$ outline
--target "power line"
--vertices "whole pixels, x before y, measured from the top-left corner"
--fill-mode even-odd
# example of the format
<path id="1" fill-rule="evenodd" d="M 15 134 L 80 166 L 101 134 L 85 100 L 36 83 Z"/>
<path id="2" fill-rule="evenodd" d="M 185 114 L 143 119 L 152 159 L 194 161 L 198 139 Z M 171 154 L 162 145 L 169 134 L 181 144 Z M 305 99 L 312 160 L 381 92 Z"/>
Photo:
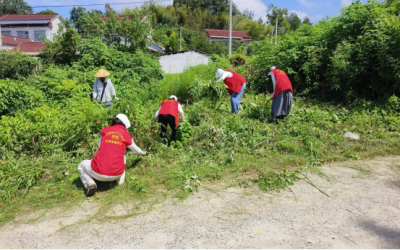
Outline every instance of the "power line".
<path id="1" fill-rule="evenodd" d="M 30 6 L 33 8 L 57 8 L 76 7 L 80 7 L 99 6 L 103 6 L 106 4 L 100 4 L 96 3 L 98 4 L 83 4 L 65 5 L 56 5 L 38 6 Z M 148 1 L 137 1 L 135 2 L 117 3 L 109 3 L 109 5 L 128 5 L 142 3 L 150 2 Z M 171 0 L 159 0 L 157 1 L 151 1 L 154 3 L 165 2 L 169 1 L 168 2 Z"/>
<path id="2" fill-rule="evenodd" d="M 342 3 L 338 4 L 332 6 L 318 11 L 310 14 L 308 15 L 313 15 L 318 13 L 332 8 L 343 4 L 340 4 Z"/>

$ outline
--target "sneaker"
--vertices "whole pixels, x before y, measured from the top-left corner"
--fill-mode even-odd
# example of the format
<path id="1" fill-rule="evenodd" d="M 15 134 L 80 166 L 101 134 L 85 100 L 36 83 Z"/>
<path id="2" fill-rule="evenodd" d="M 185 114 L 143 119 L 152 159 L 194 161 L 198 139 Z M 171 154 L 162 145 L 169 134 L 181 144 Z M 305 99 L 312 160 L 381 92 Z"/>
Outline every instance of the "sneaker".
<path id="1" fill-rule="evenodd" d="M 87 197 L 93 196 L 95 194 L 96 190 L 97 189 L 95 184 L 93 184 L 87 187 L 87 194 L 86 192 Z"/>

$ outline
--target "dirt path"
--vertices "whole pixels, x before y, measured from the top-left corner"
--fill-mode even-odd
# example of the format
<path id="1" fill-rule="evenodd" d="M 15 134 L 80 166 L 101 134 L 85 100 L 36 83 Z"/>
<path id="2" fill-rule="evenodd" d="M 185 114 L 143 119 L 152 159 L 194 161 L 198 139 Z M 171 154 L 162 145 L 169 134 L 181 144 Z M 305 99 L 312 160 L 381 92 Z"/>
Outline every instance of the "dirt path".
<path id="1" fill-rule="evenodd" d="M 330 196 L 328 197 L 304 181 L 299 181 L 289 190 L 276 194 L 262 192 L 255 188 L 225 188 L 201 187 L 201 191 L 181 202 L 170 200 L 156 206 L 151 212 L 121 220 L 102 222 L 94 220 L 66 230 L 59 230 L 64 227 L 86 218 L 97 209 L 87 201 L 77 210 L 60 214 L 50 213 L 38 221 L 30 224 L 22 223 L 10 224 L 0 229 L 0 248 L 400 248 L 400 156 L 396 156 L 367 161 L 346 162 L 323 166 L 322 171 L 325 175 L 313 175 L 309 176 L 313 183 Z M 123 214 L 126 208 L 120 205 L 115 207 L 115 213 Z"/>

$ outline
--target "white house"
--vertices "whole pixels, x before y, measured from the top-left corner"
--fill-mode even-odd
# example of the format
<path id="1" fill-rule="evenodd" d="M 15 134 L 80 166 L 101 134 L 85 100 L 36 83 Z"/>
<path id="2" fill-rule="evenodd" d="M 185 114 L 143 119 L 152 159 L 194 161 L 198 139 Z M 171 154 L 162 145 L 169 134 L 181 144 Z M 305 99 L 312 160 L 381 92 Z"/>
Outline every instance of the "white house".
<path id="1" fill-rule="evenodd" d="M 6 35 L 29 39 L 32 41 L 42 41 L 42 36 L 46 37 L 48 40 L 53 41 L 53 36 L 58 32 L 60 23 L 63 26 L 60 16 L 57 14 L 8 14 L 0 17 L 1 34 Z"/>
<path id="2" fill-rule="evenodd" d="M 198 65 L 203 64 L 207 65 L 209 60 L 209 55 L 199 51 L 193 50 L 185 51 L 171 53 L 160 56 L 159 62 L 163 69 L 164 73 L 181 73 L 187 68 Z"/>

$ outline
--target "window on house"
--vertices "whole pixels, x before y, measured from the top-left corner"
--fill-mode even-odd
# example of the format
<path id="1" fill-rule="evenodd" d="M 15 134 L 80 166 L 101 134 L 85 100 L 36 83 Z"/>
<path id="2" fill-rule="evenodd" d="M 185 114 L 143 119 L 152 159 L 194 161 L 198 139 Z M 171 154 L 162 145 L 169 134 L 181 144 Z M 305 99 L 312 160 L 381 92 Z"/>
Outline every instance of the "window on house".
<path id="1" fill-rule="evenodd" d="M 11 35 L 11 31 L 1 31 L 1 34 L 4 35 Z"/>
<path id="2" fill-rule="evenodd" d="M 35 35 L 34 40 L 35 41 L 42 41 L 44 36 L 45 38 L 46 36 L 46 31 L 34 31 L 34 37 Z"/>
<path id="3" fill-rule="evenodd" d="M 29 32 L 27 31 L 17 31 L 17 37 L 26 38 L 30 39 L 29 38 Z"/>

